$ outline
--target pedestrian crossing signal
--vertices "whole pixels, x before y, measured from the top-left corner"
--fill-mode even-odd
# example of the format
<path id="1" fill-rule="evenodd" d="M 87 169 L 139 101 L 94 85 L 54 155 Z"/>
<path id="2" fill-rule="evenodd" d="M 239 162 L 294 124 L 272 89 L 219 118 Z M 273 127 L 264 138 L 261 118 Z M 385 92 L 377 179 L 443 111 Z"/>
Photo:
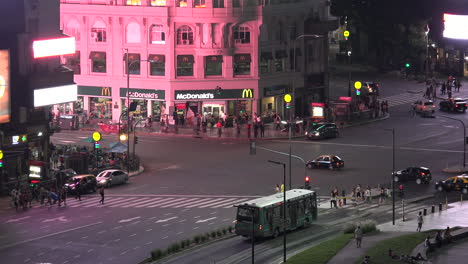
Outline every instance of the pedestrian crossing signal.
<path id="1" fill-rule="evenodd" d="M 101 142 L 97 141 L 95 143 L 95 148 L 98 149 L 100 148 L 100 143 Z"/>
<path id="2" fill-rule="evenodd" d="M 361 95 L 361 91 L 360 90 L 356 90 L 356 95 L 359 96 Z"/>
<path id="3" fill-rule="evenodd" d="M 310 185 L 310 177 L 308 176 L 306 176 L 304 180 L 305 180 L 305 184 L 304 185 L 305 189 L 310 189 L 311 188 Z"/>
<path id="4" fill-rule="evenodd" d="M 285 103 L 285 107 L 286 109 L 290 109 L 291 108 L 291 104 L 292 103 L 289 102 Z"/>
<path id="5" fill-rule="evenodd" d="M 3 162 L 4 161 L 0 160 L 0 168 L 3 167 Z"/>

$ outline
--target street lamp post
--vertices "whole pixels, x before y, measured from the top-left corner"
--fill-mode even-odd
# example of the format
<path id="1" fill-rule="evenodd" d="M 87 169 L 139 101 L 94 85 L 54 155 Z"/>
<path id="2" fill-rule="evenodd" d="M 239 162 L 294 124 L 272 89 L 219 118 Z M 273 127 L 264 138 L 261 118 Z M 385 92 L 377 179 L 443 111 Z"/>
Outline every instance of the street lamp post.
<path id="1" fill-rule="evenodd" d="M 429 65 L 428 48 L 429 47 L 428 42 L 428 35 L 429 31 L 425 31 L 426 41 L 426 55 L 425 72 L 425 79 L 427 83 L 428 78 L 428 74 L 429 68 L 428 70 Z"/>
<path id="2" fill-rule="evenodd" d="M 283 192 L 283 263 L 286 263 L 286 189 L 284 189 Z M 284 163 L 271 160 L 268 160 L 268 162 L 279 165 L 282 165 L 283 167 L 283 184 L 285 187 L 286 181 L 286 164 Z"/>
<path id="3" fill-rule="evenodd" d="M 392 197 L 392 222 L 394 226 L 395 224 L 395 174 L 394 176 L 395 170 L 395 129 L 393 128 L 391 129 L 384 129 L 384 130 L 393 132 L 392 133 L 392 171 L 391 175 L 392 179 L 391 178 Z"/>
<path id="4" fill-rule="evenodd" d="M 462 120 L 446 116 L 440 115 L 437 116 L 441 117 L 457 121 L 461 123 L 462 124 L 463 134 L 463 142 L 462 140 L 463 148 L 463 167 L 465 170 L 466 160 L 466 128 L 465 124 Z"/>

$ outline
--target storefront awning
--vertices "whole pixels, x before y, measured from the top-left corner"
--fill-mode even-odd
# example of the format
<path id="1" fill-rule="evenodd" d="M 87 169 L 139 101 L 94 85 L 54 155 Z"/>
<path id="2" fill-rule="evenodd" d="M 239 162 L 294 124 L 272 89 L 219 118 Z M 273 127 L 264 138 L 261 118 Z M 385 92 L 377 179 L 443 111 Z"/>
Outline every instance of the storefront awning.
<path id="1" fill-rule="evenodd" d="M 90 53 L 89 59 L 94 60 L 106 60 L 106 52 L 102 52 L 92 51 Z"/>
<path id="2" fill-rule="evenodd" d="M 273 60 L 273 57 L 272 52 L 261 52 L 261 60 L 264 61 Z"/>
<path id="3" fill-rule="evenodd" d="M 192 55 L 178 55 L 177 58 L 177 62 L 180 63 L 194 63 L 194 56 Z"/>
<path id="4" fill-rule="evenodd" d="M 140 54 L 128 54 L 128 58 L 129 61 L 140 61 Z M 126 56 L 126 54 L 123 55 L 123 60 L 125 61 L 126 59 L 127 54 Z"/>
<path id="5" fill-rule="evenodd" d="M 278 59 L 286 58 L 287 57 L 287 53 L 286 50 L 279 50 L 275 51 L 275 58 Z"/>
<path id="6" fill-rule="evenodd" d="M 206 56 L 206 62 L 209 63 L 222 63 L 223 61 L 223 56 Z"/>
<path id="7" fill-rule="evenodd" d="M 251 55 L 249 54 L 235 54 L 234 58 L 234 62 L 237 63 L 250 63 L 251 61 Z"/>
<path id="8" fill-rule="evenodd" d="M 148 58 L 148 60 L 153 61 L 151 62 L 161 63 L 165 63 L 165 55 L 157 54 L 150 54 Z"/>

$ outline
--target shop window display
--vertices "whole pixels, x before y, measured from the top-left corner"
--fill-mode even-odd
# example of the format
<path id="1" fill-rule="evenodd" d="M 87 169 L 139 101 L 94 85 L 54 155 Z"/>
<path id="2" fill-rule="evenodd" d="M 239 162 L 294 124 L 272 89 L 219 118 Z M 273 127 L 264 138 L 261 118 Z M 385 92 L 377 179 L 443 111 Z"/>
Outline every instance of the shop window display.
<path id="1" fill-rule="evenodd" d="M 234 59 L 234 75 L 250 75 L 251 71 L 250 67 L 251 63 L 251 58 L 250 54 L 235 54 Z"/>
<path id="2" fill-rule="evenodd" d="M 194 72 L 193 69 L 194 63 L 194 59 L 193 55 L 178 55 L 177 58 L 177 76 L 193 76 Z"/>
<path id="3" fill-rule="evenodd" d="M 89 98 L 90 106 L 90 117 L 93 118 L 108 119 L 112 118 L 112 100 L 108 98 L 101 98 L 91 97 Z"/>

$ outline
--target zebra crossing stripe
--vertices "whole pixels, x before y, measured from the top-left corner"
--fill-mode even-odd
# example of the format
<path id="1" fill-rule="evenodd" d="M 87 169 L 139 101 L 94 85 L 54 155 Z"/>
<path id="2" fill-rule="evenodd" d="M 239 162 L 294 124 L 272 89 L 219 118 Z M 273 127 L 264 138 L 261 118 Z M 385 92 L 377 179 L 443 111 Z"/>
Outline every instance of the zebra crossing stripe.
<path id="1" fill-rule="evenodd" d="M 182 201 L 187 199 L 189 198 L 177 198 L 174 200 L 169 201 L 165 200 L 167 201 L 162 201 L 159 203 L 154 204 L 149 206 L 145 206 L 148 208 L 152 208 L 160 206 L 165 204 L 172 203 L 178 201 Z"/>
<path id="2" fill-rule="evenodd" d="M 118 199 L 113 199 L 110 201 L 105 202 L 105 204 L 106 206 L 121 202 L 125 200 L 125 198 L 116 198 Z M 91 203 L 89 203 L 83 206 L 84 207 L 92 207 L 97 205 L 98 204 L 98 200 L 95 201 Z"/>
<path id="3" fill-rule="evenodd" d="M 247 200 L 251 200 L 249 199 L 241 199 L 236 201 L 230 202 L 226 204 L 219 205 L 219 207 L 226 208 L 231 208 L 234 206 L 232 205 L 238 204 Z"/>
<path id="4" fill-rule="evenodd" d="M 155 199 L 151 201 L 147 202 L 149 203 L 145 203 L 135 206 L 135 208 L 147 207 L 145 206 L 151 205 L 157 203 L 159 203 L 163 201 L 173 200 L 177 198 L 167 198 L 169 199 L 162 198 L 158 198 L 160 199 Z"/>
<path id="5" fill-rule="evenodd" d="M 157 201 L 162 199 L 164 198 L 149 198 L 144 200 L 143 200 L 136 203 L 129 204 L 122 206 L 123 208 L 137 206 L 135 205 L 145 204 L 151 201 Z"/>
<path id="6" fill-rule="evenodd" d="M 139 200 L 135 200 L 129 201 L 130 199 L 121 203 L 117 203 L 110 206 L 108 207 L 122 207 L 128 205 L 132 206 L 130 205 L 136 204 L 134 203 L 142 200 L 146 200 L 146 201 L 151 198 L 136 198 Z"/>
<path id="7" fill-rule="evenodd" d="M 199 203 L 205 201 L 213 199 L 211 198 L 202 198 L 204 199 L 200 199 L 200 200 L 187 203 L 186 203 L 179 205 L 174 206 L 173 208 L 178 208 L 185 207 L 192 204 L 197 203 Z"/>
<path id="8" fill-rule="evenodd" d="M 219 204 L 224 204 L 230 201 L 235 200 L 237 199 L 235 198 L 230 198 L 232 199 L 227 199 L 220 201 L 205 205 L 197 207 L 200 208 L 211 207 L 216 205 Z"/>
<path id="9" fill-rule="evenodd" d="M 175 206 L 173 205 L 185 204 L 190 201 L 197 200 L 199 200 L 199 198 L 194 198 L 190 199 L 181 201 L 179 201 L 172 203 L 161 206 L 161 208 L 165 208 Z"/>
<path id="10" fill-rule="evenodd" d="M 212 203 L 216 201 L 222 200 L 225 198 L 217 198 L 219 199 L 214 199 L 204 202 L 197 203 L 190 205 L 184 207 L 186 208 L 191 208 L 200 206 L 205 204 Z"/>
<path id="11" fill-rule="evenodd" d="M 74 200 L 76 201 L 69 206 L 73 207 L 81 207 L 87 205 L 97 203 L 95 202 L 99 201 L 94 199 L 96 197 L 92 197 L 94 198 L 92 199 L 84 200 L 80 201 L 78 200 Z"/>

